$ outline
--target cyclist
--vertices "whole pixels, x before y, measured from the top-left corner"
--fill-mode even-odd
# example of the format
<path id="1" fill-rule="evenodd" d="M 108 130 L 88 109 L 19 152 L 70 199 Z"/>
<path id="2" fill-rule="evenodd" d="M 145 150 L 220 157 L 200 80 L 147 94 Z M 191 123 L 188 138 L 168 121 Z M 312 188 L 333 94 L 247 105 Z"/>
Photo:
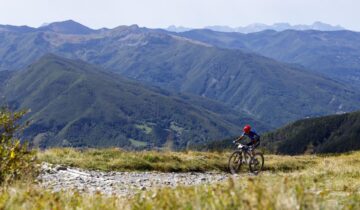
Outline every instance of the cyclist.
<path id="1" fill-rule="evenodd" d="M 243 134 L 235 140 L 235 142 L 238 141 L 242 140 L 243 138 L 247 137 L 251 140 L 249 143 L 245 144 L 249 147 L 251 146 L 253 149 L 253 150 L 260 145 L 260 135 L 256 133 L 257 132 L 253 129 L 252 129 L 250 125 L 245 125 L 243 129 Z"/>

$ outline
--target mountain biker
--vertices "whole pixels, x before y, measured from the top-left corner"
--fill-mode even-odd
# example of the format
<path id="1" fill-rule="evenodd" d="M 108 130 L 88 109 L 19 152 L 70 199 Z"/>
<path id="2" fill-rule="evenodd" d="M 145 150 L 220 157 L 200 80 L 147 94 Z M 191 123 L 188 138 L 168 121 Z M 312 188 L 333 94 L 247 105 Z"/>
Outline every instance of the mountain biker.
<path id="1" fill-rule="evenodd" d="M 235 140 L 235 142 L 239 141 L 246 137 L 247 137 L 251 140 L 249 143 L 245 144 L 249 147 L 251 146 L 254 149 L 260 145 L 260 135 L 256 133 L 257 132 L 253 129 L 252 129 L 250 125 L 245 125 L 243 129 L 243 134 Z"/>

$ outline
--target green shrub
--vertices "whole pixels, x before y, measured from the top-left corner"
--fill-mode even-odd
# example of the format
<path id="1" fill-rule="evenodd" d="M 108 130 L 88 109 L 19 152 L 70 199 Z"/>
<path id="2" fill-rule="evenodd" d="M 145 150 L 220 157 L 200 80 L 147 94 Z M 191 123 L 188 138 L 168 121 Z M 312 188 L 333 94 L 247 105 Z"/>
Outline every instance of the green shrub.
<path id="1" fill-rule="evenodd" d="M 4 108 L 0 110 L 0 175 L 0 184 L 8 183 L 21 178 L 30 178 L 34 174 L 35 158 L 36 157 L 34 153 L 27 150 L 27 144 L 22 144 L 18 136 L 19 132 L 25 127 L 19 123 L 20 119 L 25 115 L 27 111 L 11 112 L 8 108 Z"/>

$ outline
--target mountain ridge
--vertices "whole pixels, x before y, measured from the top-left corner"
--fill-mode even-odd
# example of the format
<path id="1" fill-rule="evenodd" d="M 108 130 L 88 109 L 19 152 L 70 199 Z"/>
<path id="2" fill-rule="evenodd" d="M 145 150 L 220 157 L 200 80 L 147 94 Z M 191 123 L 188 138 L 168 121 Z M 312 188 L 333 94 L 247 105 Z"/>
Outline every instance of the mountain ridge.
<path id="1" fill-rule="evenodd" d="M 207 29 L 219 32 L 232 32 L 248 34 L 249 33 L 254 33 L 267 30 L 281 31 L 288 30 L 299 30 L 297 31 L 308 30 L 329 31 L 348 30 L 343 27 L 339 25 L 334 26 L 329 24 L 318 21 L 316 21 L 313 23 L 308 25 L 304 24 L 298 24 L 292 25 L 288 23 L 284 22 L 275 23 L 271 25 L 256 23 L 250 24 L 246 26 L 234 27 L 223 25 L 212 25 L 206 26 L 202 28 L 194 28 L 179 26 L 172 25 L 163 29 L 172 32 L 184 32 L 194 30 L 198 30 Z M 110 29 L 105 27 L 100 29 L 93 29 L 71 19 L 67 20 L 59 21 L 43 24 L 39 27 L 32 27 L 25 25 L 20 26 L 8 25 L 0 25 L 0 31 L 24 32 L 45 31 L 51 31 L 60 33 L 71 34 L 88 34 Z"/>
<path id="2" fill-rule="evenodd" d="M 354 85 L 358 88 L 360 87 L 360 61 L 359 57 L 360 49 L 360 33 L 349 31 L 335 31 L 331 32 L 311 31 L 299 31 L 289 30 L 281 32 L 271 31 L 264 31 L 247 35 L 243 34 L 215 32 L 207 30 L 195 30 L 178 34 L 191 39 L 207 43 L 221 48 L 240 49 L 244 51 L 257 53 L 274 59 L 279 61 L 301 65 L 306 68 L 314 72 L 322 74 L 335 80 L 340 80 L 346 83 Z"/>
<path id="3" fill-rule="evenodd" d="M 192 28 L 180 26 L 179 27 L 172 25 L 164 29 L 173 32 L 184 32 L 194 30 L 208 29 L 213 31 L 222 32 L 233 32 L 246 34 L 250 33 L 254 33 L 267 30 L 281 31 L 288 30 L 310 30 L 327 31 L 331 31 L 346 30 L 345 28 L 339 25 L 334 26 L 329 24 L 323 23 L 319 21 L 316 21 L 312 24 L 308 25 L 304 24 L 300 24 L 292 25 L 288 23 L 275 23 L 271 25 L 256 23 L 250 24 L 246 26 L 232 27 L 224 25 L 220 25 L 206 26 L 202 28 Z"/>
<path id="4" fill-rule="evenodd" d="M 301 67 L 290 64 L 282 63 L 270 58 L 236 49 L 222 49 L 213 44 L 158 30 L 143 28 L 134 25 L 119 27 L 99 33 L 84 35 L 72 35 L 49 32 L 38 32 L 25 34 L 0 33 L 0 54 L 3 58 L 0 62 L 0 69 L 13 69 L 22 68 L 49 51 L 63 57 L 81 59 L 108 70 L 139 81 L 174 91 L 189 93 L 213 99 L 241 112 L 246 112 L 256 119 L 275 127 L 306 116 L 316 116 L 340 112 L 346 112 L 358 109 L 358 94 L 354 88 L 347 87 L 348 85 L 311 72 Z"/>

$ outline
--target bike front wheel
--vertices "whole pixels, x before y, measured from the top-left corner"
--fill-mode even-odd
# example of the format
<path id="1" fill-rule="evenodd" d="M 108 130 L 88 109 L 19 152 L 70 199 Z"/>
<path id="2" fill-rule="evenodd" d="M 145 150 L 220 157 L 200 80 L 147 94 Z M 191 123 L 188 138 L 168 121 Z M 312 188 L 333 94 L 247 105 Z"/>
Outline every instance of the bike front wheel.
<path id="1" fill-rule="evenodd" d="M 228 165 L 229 169 L 232 174 L 237 174 L 240 170 L 242 163 L 243 158 L 242 153 L 241 151 L 237 151 L 233 152 L 229 159 Z"/>
<path id="2" fill-rule="evenodd" d="M 263 168 L 264 162 L 264 157 L 262 153 L 255 153 L 251 159 L 250 158 L 249 165 L 250 171 L 255 174 L 257 174 L 261 172 Z"/>

